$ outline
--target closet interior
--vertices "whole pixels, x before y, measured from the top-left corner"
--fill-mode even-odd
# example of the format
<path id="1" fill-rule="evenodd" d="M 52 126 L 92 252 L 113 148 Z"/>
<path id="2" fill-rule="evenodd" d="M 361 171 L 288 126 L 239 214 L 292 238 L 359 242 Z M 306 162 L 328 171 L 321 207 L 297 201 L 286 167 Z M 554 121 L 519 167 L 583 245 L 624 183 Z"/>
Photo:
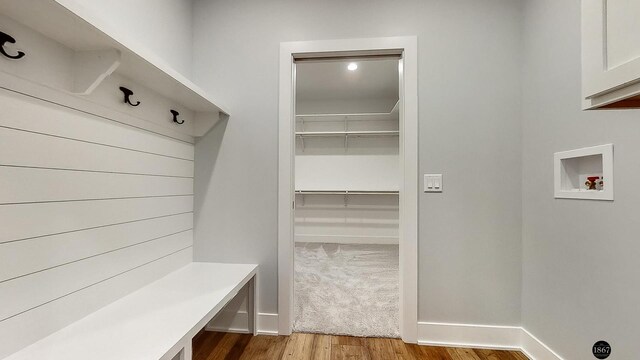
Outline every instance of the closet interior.
<path id="1" fill-rule="evenodd" d="M 377 58 L 345 58 L 322 60 L 304 60 L 296 63 L 295 174 L 295 300 L 294 331 L 365 336 L 398 337 L 398 297 L 399 185 L 400 181 L 399 160 L 399 85 L 397 57 Z"/>

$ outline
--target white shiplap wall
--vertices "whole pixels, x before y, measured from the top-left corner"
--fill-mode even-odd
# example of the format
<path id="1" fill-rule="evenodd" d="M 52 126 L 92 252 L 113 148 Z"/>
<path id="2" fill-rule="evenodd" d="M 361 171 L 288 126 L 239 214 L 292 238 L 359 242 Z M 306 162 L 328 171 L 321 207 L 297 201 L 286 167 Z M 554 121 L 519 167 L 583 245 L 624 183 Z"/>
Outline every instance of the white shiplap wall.
<path id="1" fill-rule="evenodd" d="M 193 238 L 193 190 L 194 146 L 190 143 L 124 125 L 117 118 L 107 119 L 0 88 L 0 247 L 0 359 L 191 261 Z"/>

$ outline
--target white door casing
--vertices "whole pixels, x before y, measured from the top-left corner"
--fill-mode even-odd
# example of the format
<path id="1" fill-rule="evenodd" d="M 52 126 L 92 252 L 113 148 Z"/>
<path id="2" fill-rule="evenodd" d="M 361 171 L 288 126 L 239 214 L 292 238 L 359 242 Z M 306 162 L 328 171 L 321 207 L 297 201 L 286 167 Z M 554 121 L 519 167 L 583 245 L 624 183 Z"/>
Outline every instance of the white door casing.
<path id="1" fill-rule="evenodd" d="M 288 42 L 280 43 L 279 123 L 278 242 L 278 320 L 279 335 L 290 335 L 293 319 L 293 290 L 294 206 L 295 112 L 295 59 L 318 57 L 396 54 L 401 56 L 399 63 L 400 91 L 400 199 L 400 331 L 401 337 L 407 343 L 417 343 L 418 285 L 418 94 L 417 74 L 418 68 L 417 49 L 417 37 L 413 36 L 398 37 Z"/>

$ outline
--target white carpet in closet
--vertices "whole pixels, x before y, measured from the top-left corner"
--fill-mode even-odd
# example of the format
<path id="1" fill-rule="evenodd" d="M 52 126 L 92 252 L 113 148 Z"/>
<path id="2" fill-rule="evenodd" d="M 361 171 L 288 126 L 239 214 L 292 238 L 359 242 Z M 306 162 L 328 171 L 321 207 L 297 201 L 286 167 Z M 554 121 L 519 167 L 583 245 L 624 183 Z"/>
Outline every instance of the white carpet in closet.
<path id="1" fill-rule="evenodd" d="M 294 332 L 304 332 L 371 337 L 399 337 L 399 253 L 397 245 L 358 245 L 307 243 L 297 243 L 295 249 L 295 313 Z"/>

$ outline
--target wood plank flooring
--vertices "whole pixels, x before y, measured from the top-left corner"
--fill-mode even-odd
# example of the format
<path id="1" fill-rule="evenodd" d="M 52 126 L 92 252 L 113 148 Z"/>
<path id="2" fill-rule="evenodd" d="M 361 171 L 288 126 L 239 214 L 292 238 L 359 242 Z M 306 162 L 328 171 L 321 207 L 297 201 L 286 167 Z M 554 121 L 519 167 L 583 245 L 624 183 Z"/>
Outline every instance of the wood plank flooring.
<path id="1" fill-rule="evenodd" d="M 480 349 L 452 348 L 406 344 L 397 339 L 368 338 L 296 333 L 289 336 L 253 336 L 246 334 L 241 334 L 210 332 L 204 331 L 195 337 L 193 343 L 193 360 L 348 360 L 417 360 L 421 359 L 430 360 L 529 360 L 522 352 Z"/>

